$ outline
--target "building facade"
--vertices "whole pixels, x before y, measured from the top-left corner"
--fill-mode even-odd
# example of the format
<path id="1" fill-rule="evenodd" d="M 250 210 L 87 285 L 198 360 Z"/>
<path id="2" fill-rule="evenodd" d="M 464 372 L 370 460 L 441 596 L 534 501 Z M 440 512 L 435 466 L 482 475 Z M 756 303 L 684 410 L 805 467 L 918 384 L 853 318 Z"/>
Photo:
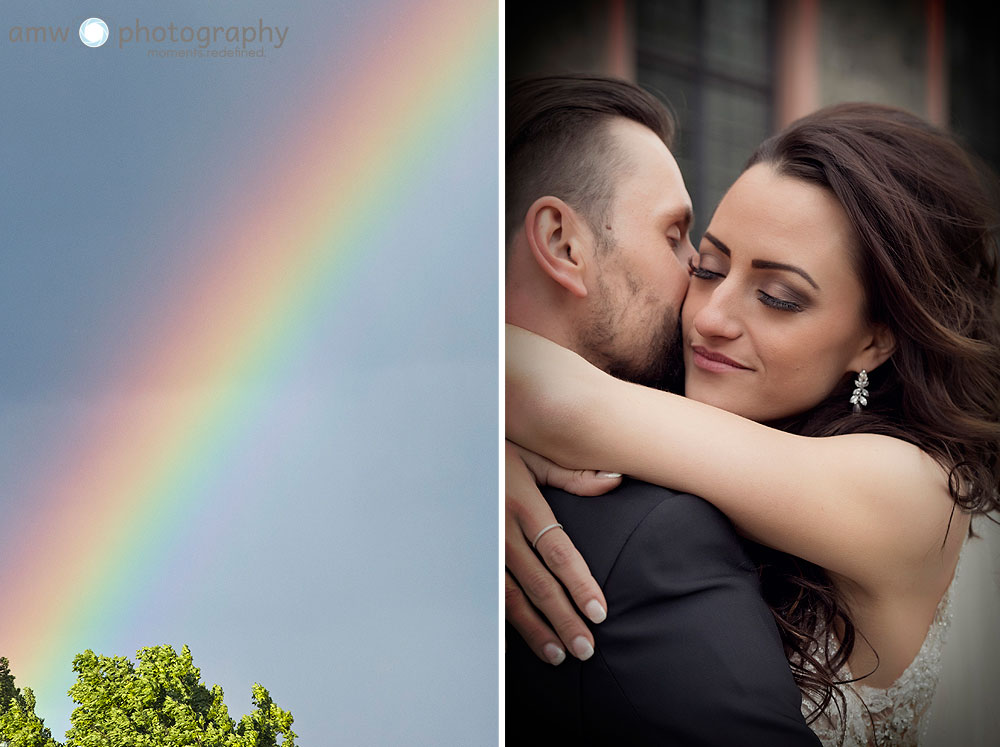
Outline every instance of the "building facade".
<path id="1" fill-rule="evenodd" d="M 875 101 L 904 107 L 953 132 L 1000 174 L 1000 47 L 995 40 L 997 8 L 976 0 L 715 0 L 589 0 L 545 4 L 507 0 L 505 21 L 507 77 L 546 72 L 598 72 L 635 81 L 659 95 L 676 114 L 681 130 L 674 150 L 698 213 L 696 231 L 702 230 L 719 200 L 758 143 L 794 119 L 827 104 L 843 101 Z"/>

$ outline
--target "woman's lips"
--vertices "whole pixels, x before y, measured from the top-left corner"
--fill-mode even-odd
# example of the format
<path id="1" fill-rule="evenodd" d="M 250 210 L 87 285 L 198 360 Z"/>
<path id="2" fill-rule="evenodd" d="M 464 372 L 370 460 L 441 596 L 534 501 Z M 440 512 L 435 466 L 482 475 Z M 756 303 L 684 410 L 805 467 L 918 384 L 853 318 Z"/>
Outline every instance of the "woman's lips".
<path id="1" fill-rule="evenodd" d="M 704 370 L 714 372 L 722 372 L 740 370 L 750 370 L 749 368 L 719 353 L 711 351 L 701 346 L 692 346 L 693 357 L 692 361 L 695 366 Z"/>

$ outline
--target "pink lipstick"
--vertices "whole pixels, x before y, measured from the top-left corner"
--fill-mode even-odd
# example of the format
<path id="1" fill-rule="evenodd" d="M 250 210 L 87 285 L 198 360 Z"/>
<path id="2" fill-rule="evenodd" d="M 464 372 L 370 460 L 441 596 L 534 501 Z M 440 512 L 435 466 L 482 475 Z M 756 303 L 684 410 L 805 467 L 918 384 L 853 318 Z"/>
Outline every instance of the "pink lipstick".
<path id="1" fill-rule="evenodd" d="M 749 368 L 719 353 L 711 351 L 701 346 L 692 346 L 692 350 L 693 356 L 692 361 L 695 366 L 704 370 L 714 372 L 721 372 L 741 370 L 750 370 Z"/>

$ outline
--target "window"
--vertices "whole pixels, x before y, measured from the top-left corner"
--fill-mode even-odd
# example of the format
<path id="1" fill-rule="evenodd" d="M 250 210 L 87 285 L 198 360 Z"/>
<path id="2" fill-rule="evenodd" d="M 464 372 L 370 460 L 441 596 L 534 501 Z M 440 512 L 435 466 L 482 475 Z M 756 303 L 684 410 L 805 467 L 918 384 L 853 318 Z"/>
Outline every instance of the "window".
<path id="1" fill-rule="evenodd" d="M 754 148 L 773 131 L 772 11 L 768 0 L 638 0 L 635 5 L 637 81 L 662 97 L 678 117 L 679 133 L 674 151 L 695 206 L 698 234 L 705 229 L 716 205 L 740 172 Z"/>

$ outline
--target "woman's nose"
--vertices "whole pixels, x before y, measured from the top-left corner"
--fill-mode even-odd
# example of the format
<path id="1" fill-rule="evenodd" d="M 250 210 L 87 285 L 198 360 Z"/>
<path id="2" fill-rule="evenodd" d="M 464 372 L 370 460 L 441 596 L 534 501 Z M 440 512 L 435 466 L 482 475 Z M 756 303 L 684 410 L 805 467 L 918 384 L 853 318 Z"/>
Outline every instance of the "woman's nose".
<path id="1" fill-rule="evenodd" d="M 702 305 L 696 309 L 693 319 L 693 326 L 702 338 L 718 337 L 732 339 L 738 337 L 742 331 L 738 301 L 731 287 L 728 286 L 724 278 L 701 298 Z M 689 291 L 687 303 L 700 302 L 693 298 L 693 293 Z"/>

